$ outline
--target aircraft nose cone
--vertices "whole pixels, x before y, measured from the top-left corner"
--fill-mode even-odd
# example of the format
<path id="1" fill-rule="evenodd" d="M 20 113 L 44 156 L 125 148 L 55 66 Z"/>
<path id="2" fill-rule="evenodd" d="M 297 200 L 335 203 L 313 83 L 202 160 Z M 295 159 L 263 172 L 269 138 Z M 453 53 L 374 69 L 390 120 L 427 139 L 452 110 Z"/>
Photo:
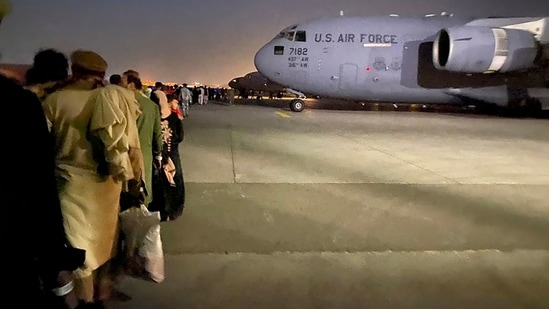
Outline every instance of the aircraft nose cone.
<path id="1" fill-rule="evenodd" d="M 272 71 L 270 68 L 272 51 L 272 47 L 268 44 L 264 46 L 256 53 L 254 60 L 254 64 L 258 72 L 262 73 L 262 74 L 268 78 L 272 75 Z"/>

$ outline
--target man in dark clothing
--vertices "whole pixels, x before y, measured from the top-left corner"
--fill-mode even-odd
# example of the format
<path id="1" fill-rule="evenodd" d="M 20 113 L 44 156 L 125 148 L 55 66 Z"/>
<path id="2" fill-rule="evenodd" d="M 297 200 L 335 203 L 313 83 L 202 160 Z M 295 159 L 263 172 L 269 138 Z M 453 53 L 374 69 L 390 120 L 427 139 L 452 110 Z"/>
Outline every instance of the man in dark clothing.
<path id="1" fill-rule="evenodd" d="M 75 296 L 72 292 L 72 270 L 82 264 L 84 259 L 84 252 L 67 246 L 60 205 L 54 173 L 55 168 L 53 144 L 48 129 L 45 116 L 38 98 L 31 92 L 24 89 L 8 78 L 0 75 L 0 93 L 3 97 L 2 112 L 5 117 L 19 116 L 17 124 L 10 121 L 1 121 L 0 130 L 2 143 L 10 149 L 10 160 L 4 162 L 3 173 L 5 178 L 0 188 L 0 194 L 3 198 L 2 203 L 2 248 L 4 273 L 7 280 L 0 293 L 5 306 L 26 308 L 74 308 L 78 305 Z M 6 11 L 7 4 L 4 0 L 0 0 L 0 22 Z M 60 297 L 51 297 L 53 304 L 46 300 L 45 294 L 55 294 Z"/>
<path id="2" fill-rule="evenodd" d="M 157 91 L 162 91 L 162 88 L 165 86 L 160 82 L 156 82 L 155 85 L 154 89 L 151 94 L 150 98 L 155 104 L 160 105 L 160 99 L 158 95 Z"/>
<path id="3" fill-rule="evenodd" d="M 6 300 L 24 291 L 25 301 L 21 306 L 37 309 L 44 302 L 41 284 L 48 290 L 64 286 L 72 282 L 72 271 L 83 262 L 84 254 L 66 246 L 66 240 L 54 173 L 53 143 L 49 134 L 44 114 L 38 99 L 32 92 L 25 90 L 4 76 L 0 76 L 0 93 L 9 101 L 2 105 L 5 115 L 18 115 L 23 107 L 24 112 L 15 134 L 13 124 L 8 121 L 2 121 L 0 131 L 3 136 L 2 140 L 14 150 L 14 158 L 17 164 L 6 162 L 3 175 L 8 177 L 0 187 L 0 195 L 4 198 L 3 205 L 2 225 L 4 242 L 5 269 L 16 272 L 10 276 L 9 283 L 2 290 L 2 298 Z M 70 285 L 60 293 L 68 291 Z"/>

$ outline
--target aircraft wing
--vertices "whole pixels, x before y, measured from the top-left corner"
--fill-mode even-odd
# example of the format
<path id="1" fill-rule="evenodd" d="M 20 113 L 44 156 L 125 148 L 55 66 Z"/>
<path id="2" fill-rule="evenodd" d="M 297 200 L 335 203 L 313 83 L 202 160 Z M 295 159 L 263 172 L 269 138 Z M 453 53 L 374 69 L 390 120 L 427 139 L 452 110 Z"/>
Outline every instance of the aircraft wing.
<path id="1" fill-rule="evenodd" d="M 549 43 L 549 17 L 533 18 L 527 17 L 522 18 L 492 18 L 478 19 L 470 22 L 465 25 L 467 26 L 476 27 L 491 27 L 507 29 L 513 29 L 527 31 L 532 33 L 535 37 L 541 44 L 545 44 Z"/>

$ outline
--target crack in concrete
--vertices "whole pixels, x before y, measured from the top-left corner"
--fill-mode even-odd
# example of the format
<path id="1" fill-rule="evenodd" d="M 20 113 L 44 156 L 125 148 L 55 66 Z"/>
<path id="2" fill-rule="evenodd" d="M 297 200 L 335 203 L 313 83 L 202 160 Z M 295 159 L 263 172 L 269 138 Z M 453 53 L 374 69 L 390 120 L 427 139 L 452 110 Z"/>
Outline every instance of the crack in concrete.
<path id="1" fill-rule="evenodd" d="M 341 134 L 336 134 L 337 136 L 351 140 L 356 143 L 359 143 L 365 146 L 371 150 L 376 151 L 395 159 L 424 171 L 431 173 L 448 181 L 454 184 L 461 184 L 461 183 L 453 179 L 452 179 L 440 174 L 414 163 L 407 160 L 401 158 L 394 154 L 388 152 L 384 150 L 377 148 L 374 147 L 370 145 L 362 143 L 363 142 L 354 138 L 348 137 Z"/>
<path id="2" fill-rule="evenodd" d="M 208 252 L 191 252 L 187 253 L 183 252 L 165 253 L 165 256 L 178 256 L 221 255 L 248 255 L 265 256 L 288 255 L 333 255 L 360 254 L 378 256 L 382 255 L 399 254 L 419 255 L 420 254 L 432 255 L 453 254 L 491 254 L 498 253 L 496 254 L 530 253 L 547 254 L 549 258 L 549 249 L 514 249 L 510 250 L 492 249 L 471 249 L 469 250 L 394 250 L 372 251 L 313 251 L 274 251 L 266 253 L 254 252 L 249 251 L 245 252 L 232 252 L 227 251 L 219 252 L 212 251 Z"/>

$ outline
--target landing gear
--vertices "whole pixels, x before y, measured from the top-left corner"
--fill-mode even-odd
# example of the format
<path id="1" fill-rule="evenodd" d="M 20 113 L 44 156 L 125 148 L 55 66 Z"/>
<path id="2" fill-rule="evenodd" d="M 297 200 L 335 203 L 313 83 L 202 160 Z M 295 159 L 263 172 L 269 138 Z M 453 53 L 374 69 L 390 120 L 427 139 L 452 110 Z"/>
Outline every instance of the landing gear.
<path id="1" fill-rule="evenodd" d="M 542 108 L 541 103 L 538 99 L 534 98 L 526 98 L 519 101 L 510 104 L 505 108 L 503 116 L 512 117 L 530 117 L 537 118 L 541 113 Z"/>
<path id="2" fill-rule="evenodd" d="M 305 106 L 303 99 L 307 98 L 304 94 L 296 90 L 294 90 L 290 88 L 284 88 L 285 91 L 296 95 L 298 98 L 291 101 L 289 105 L 290 110 L 294 111 L 295 112 L 301 112 L 304 110 Z"/>
<path id="3" fill-rule="evenodd" d="M 536 118 L 541 116 L 542 114 L 542 105 L 539 99 L 531 98 L 528 102 L 526 108 L 526 112 L 528 117 L 532 117 Z"/>
<path id="4" fill-rule="evenodd" d="M 295 112 L 302 112 L 304 109 L 305 108 L 304 101 L 300 99 L 295 99 L 291 101 L 289 105 L 290 109 L 291 110 Z"/>

